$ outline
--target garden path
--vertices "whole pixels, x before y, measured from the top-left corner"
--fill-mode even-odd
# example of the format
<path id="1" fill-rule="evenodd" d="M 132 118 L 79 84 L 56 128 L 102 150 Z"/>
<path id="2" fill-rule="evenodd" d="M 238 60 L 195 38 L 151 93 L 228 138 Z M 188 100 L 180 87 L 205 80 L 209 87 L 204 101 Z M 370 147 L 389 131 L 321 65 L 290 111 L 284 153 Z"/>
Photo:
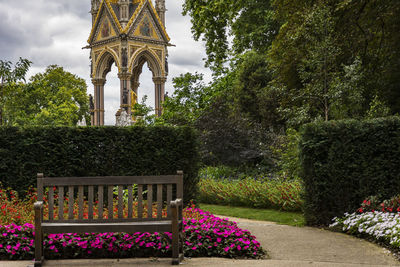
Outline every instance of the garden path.
<path id="1" fill-rule="evenodd" d="M 300 267 L 306 266 L 323 267 L 357 267 L 400 266 L 400 262 L 395 259 L 387 250 L 369 242 L 349 236 L 344 234 L 331 232 L 326 230 L 308 227 L 295 227 L 268 222 L 231 218 L 238 223 L 240 227 L 251 231 L 257 238 L 257 239 L 268 252 L 271 259 L 265 260 L 236 260 L 216 258 L 200 258 L 186 259 L 183 263 L 184 266 L 205 266 L 209 267 L 234 266 L 246 267 L 249 266 Z M 75 260 L 47 261 L 45 266 L 70 267 L 85 267 L 89 266 L 104 267 L 151 266 L 171 266 L 169 257 L 164 259 L 132 259 L 114 260 L 110 259 L 94 260 Z M 0 267 L 25 267 L 32 262 L 21 261 L 19 262 L 0 262 Z"/>

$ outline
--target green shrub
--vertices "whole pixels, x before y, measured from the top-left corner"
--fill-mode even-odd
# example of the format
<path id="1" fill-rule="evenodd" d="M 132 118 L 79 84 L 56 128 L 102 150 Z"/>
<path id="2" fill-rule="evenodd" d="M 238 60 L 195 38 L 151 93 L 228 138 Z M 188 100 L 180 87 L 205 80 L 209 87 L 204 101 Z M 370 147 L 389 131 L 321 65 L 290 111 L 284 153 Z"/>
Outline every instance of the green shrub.
<path id="1" fill-rule="evenodd" d="M 200 192 L 199 197 L 199 201 L 203 203 L 236 206 L 240 206 L 260 208 L 268 208 L 290 211 L 300 211 L 302 207 L 302 201 L 300 196 L 302 191 L 301 183 L 297 180 L 292 181 L 270 180 L 258 180 L 250 178 L 246 178 L 241 180 L 237 180 L 202 178 L 199 183 Z"/>
<path id="2" fill-rule="evenodd" d="M 43 173 L 48 177 L 89 176 L 99 176 L 114 175 L 118 176 L 131 175 L 158 175 L 175 174 L 177 170 L 184 170 L 184 189 L 185 201 L 196 199 L 199 161 L 197 145 L 197 136 L 194 130 L 188 127 L 82 127 L 78 128 L 58 127 L 33 127 L 27 128 L 1 127 L 0 132 L 0 182 L 6 187 L 10 187 L 16 190 L 21 194 L 31 185 L 36 186 L 36 173 Z"/>
<path id="3" fill-rule="evenodd" d="M 367 121 L 358 121 L 352 120 L 324 122 L 305 125 L 302 130 L 302 135 L 300 143 L 302 167 L 305 191 L 304 205 L 306 221 L 312 225 L 329 224 L 333 217 L 340 216 L 346 212 L 356 210 L 365 198 L 372 195 L 379 195 L 385 199 L 398 194 L 400 189 L 400 118 L 396 117 L 378 119 Z"/>

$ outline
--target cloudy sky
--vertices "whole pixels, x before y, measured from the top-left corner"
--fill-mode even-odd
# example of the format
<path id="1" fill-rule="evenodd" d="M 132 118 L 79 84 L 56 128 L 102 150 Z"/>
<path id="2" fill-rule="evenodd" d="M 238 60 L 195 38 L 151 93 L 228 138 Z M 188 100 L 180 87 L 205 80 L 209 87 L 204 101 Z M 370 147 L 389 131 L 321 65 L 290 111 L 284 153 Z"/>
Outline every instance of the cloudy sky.
<path id="1" fill-rule="evenodd" d="M 21 57 L 31 60 L 33 65 L 29 72 L 28 76 L 44 71 L 48 65 L 55 64 L 62 66 L 68 71 L 78 75 L 86 80 L 88 87 L 88 94 L 94 94 L 90 79 L 89 50 L 81 50 L 86 44 L 91 29 L 90 0 L 0 0 L 0 60 L 8 60 L 15 62 Z M 172 78 L 187 72 L 199 72 L 205 74 L 206 80 L 210 80 L 210 72 L 204 66 L 205 49 L 203 43 L 193 41 L 190 29 L 191 25 L 189 17 L 182 16 L 182 6 L 183 0 L 166 0 L 167 9 L 166 20 L 167 31 L 171 38 L 171 43 L 177 46 L 169 48 L 169 68 L 170 72 L 166 86 L 166 90 L 170 96 L 173 92 Z M 115 124 L 115 113 L 119 107 L 119 82 L 116 67 L 113 67 L 111 72 L 107 76 L 107 82 L 105 89 L 106 124 L 111 125 Z M 144 94 L 149 96 L 148 104 L 154 106 L 154 89 L 151 77 L 151 73 L 145 65 L 140 79 L 139 100 Z"/>

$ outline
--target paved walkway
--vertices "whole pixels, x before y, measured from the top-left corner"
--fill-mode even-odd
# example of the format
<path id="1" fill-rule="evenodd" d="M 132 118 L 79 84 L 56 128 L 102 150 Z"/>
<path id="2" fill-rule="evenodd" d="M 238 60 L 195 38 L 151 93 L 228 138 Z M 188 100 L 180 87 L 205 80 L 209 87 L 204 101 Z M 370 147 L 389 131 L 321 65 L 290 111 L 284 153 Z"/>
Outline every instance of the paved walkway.
<path id="1" fill-rule="evenodd" d="M 309 227 L 294 227 L 283 225 L 278 225 L 273 223 L 249 220 L 235 218 L 241 228 L 250 230 L 257 238 L 268 252 L 271 259 L 263 260 L 235 260 L 219 258 L 200 258 L 186 259 L 182 265 L 189 266 L 205 266 L 209 267 L 232 266 L 238 266 L 243 267 L 252 266 L 301 267 L 305 266 L 322 267 L 357 267 L 364 266 L 368 267 L 389 266 L 400 266 L 400 262 L 395 259 L 388 251 L 374 244 L 347 235 Z M 170 266 L 170 259 L 150 259 L 132 259 L 114 260 L 110 259 L 96 260 L 75 260 L 47 261 L 44 266 L 65 267 L 83 267 L 94 266 L 98 267 L 157 266 Z M 32 262 L 22 261 L 17 262 L 0 262 L 0 267 L 27 267 Z"/>

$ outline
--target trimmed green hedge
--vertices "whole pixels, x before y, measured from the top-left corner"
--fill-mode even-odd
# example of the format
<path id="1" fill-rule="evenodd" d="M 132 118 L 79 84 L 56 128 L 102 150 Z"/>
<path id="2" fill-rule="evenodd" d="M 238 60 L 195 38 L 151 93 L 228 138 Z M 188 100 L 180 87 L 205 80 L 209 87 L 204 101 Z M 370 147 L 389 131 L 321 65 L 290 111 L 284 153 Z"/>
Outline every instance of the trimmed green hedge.
<path id="1" fill-rule="evenodd" d="M 334 216 L 342 216 L 346 212 L 352 212 L 356 210 L 365 197 L 372 195 L 379 195 L 384 198 L 389 198 L 400 193 L 400 118 L 396 117 L 377 119 L 369 121 L 359 121 L 351 120 L 309 124 L 304 126 L 300 143 L 302 167 L 305 191 L 304 201 L 305 217 L 308 225 L 316 225 L 329 224 Z"/>
<path id="2" fill-rule="evenodd" d="M 191 199 L 196 199 L 197 191 L 199 160 L 198 152 L 197 135 L 193 129 L 188 127 L 81 127 L 77 128 L 63 127 L 32 127 L 26 128 L 0 127 L 0 180 L 3 186 L 10 187 L 22 193 L 31 185 L 36 186 L 36 174 L 41 172 L 50 177 L 61 176 L 97 176 L 116 175 L 120 176 L 129 175 L 158 175 L 175 174 L 177 170 L 184 170 L 184 188 L 185 202 Z"/>

